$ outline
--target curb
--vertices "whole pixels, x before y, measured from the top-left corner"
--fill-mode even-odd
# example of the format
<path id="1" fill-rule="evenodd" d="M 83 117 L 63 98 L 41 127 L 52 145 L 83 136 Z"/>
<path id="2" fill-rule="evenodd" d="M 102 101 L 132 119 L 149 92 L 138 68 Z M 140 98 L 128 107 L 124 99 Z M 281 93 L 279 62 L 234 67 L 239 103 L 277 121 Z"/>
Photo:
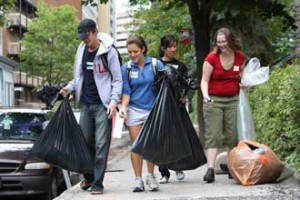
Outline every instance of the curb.
<path id="1" fill-rule="evenodd" d="M 289 165 L 286 164 L 286 167 L 290 169 L 293 176 L 293 177 L 298 184 L 300 184 L 300 172 L 298 172 Z"/>

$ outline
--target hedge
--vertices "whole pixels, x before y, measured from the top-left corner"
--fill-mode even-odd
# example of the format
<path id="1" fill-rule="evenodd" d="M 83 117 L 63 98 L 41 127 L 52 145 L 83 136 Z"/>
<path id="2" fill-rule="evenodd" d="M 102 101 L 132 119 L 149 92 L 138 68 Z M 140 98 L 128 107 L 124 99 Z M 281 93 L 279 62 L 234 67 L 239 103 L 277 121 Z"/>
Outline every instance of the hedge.
<path id="1" fill-rule="evenodd" d="M 285 162 L 292 167 L 295 171 L 300 172 L 300 66 L 294 66 L 289 66 L 285 68 L 280 68 L 274 69 L 270 75 L 268 82 L 251 90 L 248 95 L 254 121 L 256 134 L 256 140 L 261 143 L 265 144 L 274 150 L 281 160 Z"/>

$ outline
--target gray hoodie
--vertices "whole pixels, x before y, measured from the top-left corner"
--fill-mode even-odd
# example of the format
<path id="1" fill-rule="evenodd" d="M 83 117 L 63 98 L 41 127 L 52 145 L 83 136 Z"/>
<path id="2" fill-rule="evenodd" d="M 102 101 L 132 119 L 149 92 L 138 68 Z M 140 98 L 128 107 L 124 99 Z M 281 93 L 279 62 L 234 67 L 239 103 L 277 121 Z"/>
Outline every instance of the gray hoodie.
<path id="1" fill-rule="evenodd" d="M 97 89 L 102 102 L 107 108 L 109 104 L 110 105 L 114 105 L 116 106 L 120 99 L 122 90 L 122 76 L 117 52 L 114 47 L 112 49 L 113 40 L 108 34 L 104 33 L 97 33 L 97 38 L 102 42 L 98 50 L 94 60 L 94 78 Z M 66 87 L 72 91 L 76 90 L 75 91 L 76 99 L 78 102 L 80 99 L 83 80 L 82 61 L 85 45 L 83 41 L 78 47 L 75 59 L 74 66 L 74 79 L 68 83 Z M 107 61 L 108 59 L 108 70 L 104 69 L 102 61 L 100 55 L 105 53 L 108 52 Z"/>

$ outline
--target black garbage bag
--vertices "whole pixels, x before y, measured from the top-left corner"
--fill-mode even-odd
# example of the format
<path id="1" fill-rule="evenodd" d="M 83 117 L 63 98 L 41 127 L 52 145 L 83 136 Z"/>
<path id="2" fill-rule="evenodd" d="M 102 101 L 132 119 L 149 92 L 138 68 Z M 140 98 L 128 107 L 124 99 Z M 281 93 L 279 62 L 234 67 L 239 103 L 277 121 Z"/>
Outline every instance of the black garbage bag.
<path id="1" fill-rule="evenodd" d="M 186 81 L 189 89 L 192 90 L 198 90 L 200 86 L 200 85 L 199 81 L 198 81 L 194 79 L 190 76 L 188 76 L 187 78 L 186 76 Z"/>
<path id="2" fill-rule="evenodd" d="M 39 138 L 34 145 L 30 153 L 35 156 L 52 165 L 71 171 L 82 173 L 89 173 L 93 172 L 93 161 L 84 138 L 82 131 L 76 120 L 73 112 L 70 105 L 68 98 L 64 98 L 62 102 L 47 126 Z"/>
<path id="3" fill-rule="evenodd" d="M 192 151 L 191 147 L 189 143 L 189 139 L 186 133 L 186 129 L 181 121 L 181 117 L 179 111 L 177 107 L 177 103 L 172 93 L 170 83 L 166 81 L 163 81 L 158 95 L 154 106 L 151 111 L 138 136 L 134 142 L 131 151 L 141 155 L 144 159 L 149 161 L 157 165 L 161 165 L 171 163 L 181 160 L 192 155 Z"/>
<path id="4" fill-rule="evenodd" d="M 162 84 L 165 79 L 166 75 L 166 73 L 163 69 L 162 71 L 157 71 L 157 74 L 156 72 L 154 83 L 152 84 L 152 88 L 154 92 L 156 95 L 157 97 L 158 95 L 158 94 L 161 88 Z"/>
<path id="5" fill-rule="evenodd" d="M 52 85 L 46 84 L 42 86 L 37 90 L 37 92 L 38 96 L 41 101 L 46 104 L 46 109 L 50 109 L 54 107 L 55 102 L 63 99 L 63 96 L 59 93 L 61 89 L 66 85 L 64 84 L 60 84 Z"/>
<path id="6" fill-rule="evenodd" d="M 185 126 L 185 134 L 187 134 L 192 151 L 192 154 L 189 156 L 176 162 L 163 165 L 160 165 L 160 167 L 177 171 L 190 170 L 196 169 L 198 167 L 206 163 L 207 162 L 205 154 L 203 149 L 196 132 L 193 126 L 193 124 L 185 108 L 184 104 L 179 104 L 178 110 L 179 109 L 180 110 L 182 122 Z"/>
<path id="7" fill-rule="evenodd" d="M 174 96 L 176 100 L 179 100 L 186 95 L 189 89 L 189 87 L 185 74 L 173 67 L 172 65 L 166 64 L 164 67 L 165 76 L 164 79 L 168 81 L 170 83 L 172 90 Z"/>
<path id="8" fill-rule="evenodd" d="M 155 77 L 155 81 L 153 85 L 153 89 L 156 93 L 157 94 L 158 93 L 163 81 L 168 81 L 171 87 L 171 90 L 175 99 L 179 101 L 181 99 L 186 96 L 188 92 L 190 89 L 195 90 L 199 88 L 199 87 L 196 81 L 189 76 L 185 74 L 173 67 L 173 65 L 167 64 L 164 66 L 164 70 L 160 71 L 158 71 Z"/>

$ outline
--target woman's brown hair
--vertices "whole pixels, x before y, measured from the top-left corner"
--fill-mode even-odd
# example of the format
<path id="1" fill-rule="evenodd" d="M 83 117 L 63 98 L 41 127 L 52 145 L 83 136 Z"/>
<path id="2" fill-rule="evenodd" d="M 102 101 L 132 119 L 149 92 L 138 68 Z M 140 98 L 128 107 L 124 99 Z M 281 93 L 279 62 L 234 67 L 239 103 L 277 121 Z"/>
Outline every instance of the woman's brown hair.
<path id="1" fill-rule="evenodd" d="M 145 49 L 143 53 L 145 57 L 147 55 L 147 51 L 148 51 L 147 45 L 144 39 L 140 36 L 130 36 L 127 40 L 127 42 L 126 47 L 131 44 L 135 44 L 141 49 L 145 48 L 143 49 Z"/>
<path id="2" fill-rule="evenodd" d="M 227 28 L 221 28 L 217 30 L 215 34 L 213 43 L 214 45 L 214 50 L 218 55 L 220 52 L 220 51 L 217 45 L 217 36 L 221 34 L 223 34 L 225 37 L 226 38 L 228 47 L 234 51 L 238 51 L 241 50 L 241 46 L 239 38 L 235 37 L 237 36 Z"/>

